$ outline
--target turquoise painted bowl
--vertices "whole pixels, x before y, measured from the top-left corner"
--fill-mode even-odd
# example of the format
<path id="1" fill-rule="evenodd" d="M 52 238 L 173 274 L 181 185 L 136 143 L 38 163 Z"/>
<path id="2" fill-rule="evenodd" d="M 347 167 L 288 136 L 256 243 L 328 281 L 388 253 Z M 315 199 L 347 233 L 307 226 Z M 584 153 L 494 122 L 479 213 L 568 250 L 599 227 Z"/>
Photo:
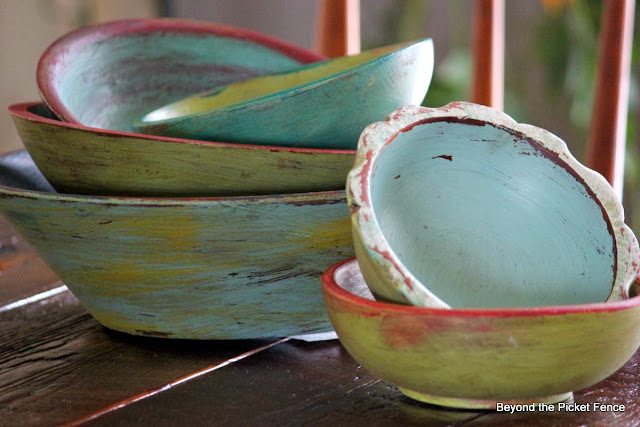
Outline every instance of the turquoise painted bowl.
<path id="1" fill-rule="evenodd" d="M 38 64 L 37 81 L 43 100 L 59 118 L 72 123 L 93 127 L 132 132 L 132 123 L 148 112 L 166 104 L 217 86 L 262 75 L 287 71 L 308 63 L 326 59 L 322 55 L 269 36 L 243 29 L 195 21 L 171 19 L 129 19 L 84 27 L 62 36 L 43 53 Z"/>
<path id="2" fill-rule="evenodd" d="M 0 213 L 14 225 L 93 316 L 106 327 L 131 334 L 171 338 L 208 339 L 238 339 L 294 335 L 332 330 L 317 283 L 328 262 L 335 262 L 353 254 L 348 213 L 344 191 L 251 197 L 205 198 L 163 198 L 99 197 L 59 194 L 52 191 L 25 151 L 20 151 L 0 158 Z"/>
<path id="3" fill-rule="evenodd" d="M 309 65 L 290 72 L 258 78 L 220 87 L 166 106 L 147 114 L 136 127 L 143 133 L 189 138 L 297 147 L 336 149 L 354 149 L 362 129 L 373 121 L 381 120 L 398 107 L 409 104 L 421 104 L 429 86 L 433 69 L 433 42 L 428 39 L 416 43 L 387 46 L 352 56 L 343 57 Z"/>
<path id="4" fill-rule="evenodd" d="M 439 109 L 412 107 L 397 110 L 387 121 L 373 124 L 362 132 L 354 168 L 349 174 L 347 186 L 356 254 L 365 279 L 379 299 L 422 306 L 465 308 L 523 307 L 593 303 L 627 298 L 630 285 L 638 274 L 639 247 L 634 234 L 624 223 L 622 206 L 615 193 L 602 176 L 580 164 L 569 152 L 564 142 L 545 130 L 516 122 L 505 114 L 487 107 L 466 103 L 454 103 Z"/>
<path id="5" fill-rule="evenodd" d="M 355 158 L 355 150 L 326 150 L 252 145 L 190 140 L 97 129 L 56 120 L 43 104 L 35 103 L 24 103 L 11 106 L 9 110 L 22 141 L 40 170 L 60 193 L 132 196 L 230 196 L 308 192 L 344 189 L 344 183 Z"/>
<path id="6" fill-rule="evenodd" d="M 572 392 L 595 384 L 612 374 L 630 359 L 640 344 L 640 296 L 613 302 L 525 308 L 481 309 L 438 309 L 375 301 L 369 292 L 357 262 L 352 260 L 335 264 L 325 272 L 322 278 L 323 291 L 330 319 L 342 344 L 358 363 L 375 375 L 397 386 L 402 393 L 414 399 L 437 405 L 465 408 L 496 409 L 497 403 L 518 404 L 554 403 L 572 398 Z M 637 281 L 634 290 L 640 285 Z"/>

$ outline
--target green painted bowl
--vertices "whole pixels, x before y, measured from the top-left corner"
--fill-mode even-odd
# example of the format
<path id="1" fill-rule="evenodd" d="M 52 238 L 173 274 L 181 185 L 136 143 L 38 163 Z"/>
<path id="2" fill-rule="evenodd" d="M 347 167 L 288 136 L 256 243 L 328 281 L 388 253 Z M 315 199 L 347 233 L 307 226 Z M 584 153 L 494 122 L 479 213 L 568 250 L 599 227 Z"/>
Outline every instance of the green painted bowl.
<path id="1" fill-rule="evenodd" d="M 166 104 L 217 86 L 262 75 L 292 70 L 303 64 L 326 59 L 322 55 L 275 38 L 244 29 L 195 21 L 171 19 L 129 19 L 84 27 L 64 35 L 52 44 L 41 56 L 37 70 L 37 82 L 43 99 L 58 117 L 68 122 L 105 129 L 132 131 L 132 123 L 147 113 Z"/>
<path id="2" fill-rule="evenodd" d="M 428 89 L 433 69 L 433 43 L 428 39 L 417 43 L 393 45 L 367 51 L 355 56 L 348 56 L 309 65 L 290 72 L 257 78 L 220 87 L 169 105 L 147 114 L 137 126 L 141 132 L 154 134 L 188 138 L 299 147 L 334 149 L 354 149 L 362 129 L 372 122 L 384 119 L 390 112 L 403 105 L 421 103 Z"/>
<path id="3" fill-rule="evenodd" d="M 328 262 L 335 262 L 353 254 L 345 195 L 343 191 L 265 196 L 217 198 L 165 198 L 95 197 L 54 193 L 25 152 L 21 151 L 0 158 L 0 213 L 16 227 L 94 317 L 106 327 L 131 334 L 173 338 L 206 339 L 237 339 L 292 335 L 332 330 L 317 283 Z"/>
<path id="4" fill-rule="evenodd" d="M 593 303 L 627 298 L 629 286 L 638 275 L 639 247 L 634 234 L 624 223 L 622 206 L 615 193 L 602 176 L 580 164 L 569 152 L 564 142 L 545 130 L 516 122 L 508 116 L 491 108 L 468 103 L 454 103 L 439 109 L 412 107 L 398 110 L 385 122 L 378 122 L 365 129 L 360 139 L 354 169 L 349 173 L 347 186 L 356 252 L 364 277 L 376 296 L 383 300 L 433 307 L 479 308 L 548 306 Z"/>
<path id="5" fill-rule="evenodd" d="M 375 301 L 368 290 L 356 260 L 335 264 L 325 272 L 322 278 L 324 296 L 330 319 L 342 344 L 358 363 L 375 375 L 397 386 L 405 395 L 426 403 L 464 408 L 496 408 L 497 403 L 510 404 L 553 403 L 571 398 L 573 391 L 588 387 L 611 375 L 632 356 L 640 344 L 640 296 L 613 302 L 527 308 L 481 309 L 440 309 L 411 306 Z"/>
<path id="6" fill-rule="evenodd" d="M 356 151 L 307 149 L 198 141 L 97 129 L 55 120 L 43 104 L 23 103 L 9 107 L 13 120 L 25 146 L 38 167 L 57 190 L 64 193 L 127 196 L 228 196 L 308 192 L 343 189 L 347 174 L 353 164 Z"/>

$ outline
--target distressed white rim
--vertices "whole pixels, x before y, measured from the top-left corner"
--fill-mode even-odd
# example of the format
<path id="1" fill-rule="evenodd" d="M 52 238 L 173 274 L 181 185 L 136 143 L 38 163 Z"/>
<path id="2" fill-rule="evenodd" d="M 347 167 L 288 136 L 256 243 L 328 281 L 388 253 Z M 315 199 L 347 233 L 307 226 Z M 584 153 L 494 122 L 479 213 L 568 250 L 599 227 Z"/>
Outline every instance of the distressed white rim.
<path id="1" fill-rule="evenodd" d="M 518 123 L 506 114 L 486 106 L 464 102 L 454 102 L 440 108 L 430 108 L 414 106 L 403 107 L 390 114 L 386 121 L 370 124 L 362 133 L 359 139 L 354 167 L 347 176 L 347 197 L 354 232 L 362 242 L 366 255 L 381 267 L 376 271 L 383 275 L 382 279 L 414 305 L 440 308 L 451 307 L 427 289 L 404 265 L 394 252 L 382 234 L 371 203 L 370 181 L 371 171 L 382 148 L 387 144 L 403 129 L 424 120 L 440 118 L 475 119 L 516 131 L 536 141 L 543 147 L 555 154 L 578 175 L 595 195 L 605 210 L 613 232 L 616 249 L 616 265 L 615 280 L 607 301 L 615 301 L 628 298 L 629 288 L 639 273 L 640 248 L 633 232 L 624 222 L 624 211 L 617 194 L 603 176 L 581 164 L 570 152 L 565 142 L 555 135 L 536 126 Z"/>

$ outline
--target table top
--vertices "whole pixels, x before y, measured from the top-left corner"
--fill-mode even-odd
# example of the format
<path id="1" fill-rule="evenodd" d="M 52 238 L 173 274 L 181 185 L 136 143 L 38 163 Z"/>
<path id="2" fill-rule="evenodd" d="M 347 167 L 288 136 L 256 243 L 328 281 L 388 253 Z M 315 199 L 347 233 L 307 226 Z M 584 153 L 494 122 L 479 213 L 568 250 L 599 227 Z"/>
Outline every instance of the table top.
<path id="1" fill-rule="evenodd" d="M 91 317 L 64 285 L 11 226 L 0 218 L 0 425 L 133 425 L 142 424 L 165 425 L 446 425 L 547 425 L 570 426 L 593 425 L 640 426 L 640 352 L 611 377 L 587 389 L 574 392 L 574 401 L 579 404 L 591 403 L 589 411 L 522 412 L 516 413 L 453 410 L 420 403 L 403 396 L 395 387 L 377 378 L 358 365 L 336 340 L 308 342 L 287 338 L 264 340 L 213 341 L 191 341 L 129 336 L 106 329 Z M 626 405 L 623 412 L 593 411 L 595 403 Z"/>

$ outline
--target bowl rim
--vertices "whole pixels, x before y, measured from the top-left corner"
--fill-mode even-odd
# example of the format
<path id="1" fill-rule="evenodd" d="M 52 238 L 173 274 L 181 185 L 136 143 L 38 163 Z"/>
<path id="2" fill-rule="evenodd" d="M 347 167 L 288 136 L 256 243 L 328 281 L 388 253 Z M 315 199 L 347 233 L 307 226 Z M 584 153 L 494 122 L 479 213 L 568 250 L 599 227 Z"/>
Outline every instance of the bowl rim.
<path id="1" fill-rule="evenodd" d="M 61 203 L 81 203 L 94 205 L 115 206 L 134 206 L 154 208 L 188 206 L 237 205 L 237 206 L 250 205 L 287 204 L 298 206 L 338 204 L 346 200 L 345 190 L 335 190 L 301 193 L 292 193 L 236 196 L 196 197 L 152 197 L 130 196 L 112 196 L 69 194 L 40 191 L 0 185 L 0 199 L 7 198 L 55 201 Z M 18 149 L 0 154 L 0 160 L 8 156 L 28 152 L 23 149 Z"/>
<path id="2" fill-rule="evenodd" d="M 486 317 L 502 318 L 517 317 L 550 316 L 558 316 L 570 314 L 579 314 L 605 312 L 615 312 L 633 308 L 640 305 L 640 294 L 626 299 L 611 301 L 581 304 L 525 307 L 491 308 L 440 308 L 410 305 L 373 300 L 361 297 L 346 290 L 339 285 L 335 279 L 335 273 L 340 267 L 352 263 L 358 263 L 355 257 L 335 263 L 324 271 L 321 277 L 323 291 L 328 295 L 356 307 L 380 312 L 418 316 L 454 316 L 467 318 Z M 635 280 L 640 282 L 639 276 Z"/>
<path id="3" fill-rule="evenodd" d="M 196 20 L 168 18 L 130 18 L 89 25 L 78 28 L 61 36 L 48 46 L 39 58 L 36 69 L 36 83 L 41 96 L 47 106 L 59 117 L 64 121 L 77 124 L 82 124 L 62 101 L 56 88 L 55 79 L 58 74 L 51 71 L 66 67 L 67 63 L 60 60 L 62 54 L 72 49 L 104 40 L 134 35 L 172 32 L 177 33 L 189 33 L 199 35 L 211 35 L 239 39 L 250 40 L 266 47 L 280 52 L 290 58 L 305 64 L 328 59 L 324 55 L 273 36 L 242 28 Z"/>
<path id="4" fill-rule="evenodd" d="M 468 102 L 456 101 L 439 108 L 431 108 L 415 106 L 405 106 L 391 113 L 385 121 L 370 124 L 362 133 L 358 142 L 355 163 L 347 177 L 347 196 L 354 233 L 361 242 L 362 249 L 367 256 L 377 258 L 382 266 L 376 270 L 384 276 L 383 281 L 388 282 L 387 287 L 415 305 L 449 308 L 449 305 L 418 280 L 397 256 L 381 232 L 371 201 L 371 176 L 380 153 L 402 133 L 409 131 L 420 124 L 443 121 L 465 122 L 471 124 L 488 124 L 533 142 L 544 151 L 544 155 L 573 175 L 593 197 L 602 210 L 603 217 L 613 241 L 613 251 L 615 255 L 613 279 L 607 301 L 628 298 L 628 289 L 640 272 L 640 248 L 633 232 L 624 222 L 624 211 L 617 194 L 601 174 L 584 166 L 572 155 L 564 141 L 552 133 L 536 126 L 517 122 L 505 113 L 489 107 Z"/>
<path id="5" fill-rule="evenodd" d="M 433 40 L 429 38 L 424 38 L 416 41 L 403 42 L 371 49 L 360 53 L 361 54 L 379 49 L 394 48 L 390 51 L 365 62 L 313 80 L 305 83 L 221 107 L 188 114 L 184 114 L 165 119 L 153 120 L 143 120 L 148 115 L 167 107 L 174 103 L 167 104 L 155 110 L 151 111 L 134 123 L 134 127 L 142 129 L 148 126 L 165 125 L 169 126 L 186 121 L 221 115 L 227 112 L 249 108 L 257 108 L 261 105 L 279 97 L 285 97 L 289 94 L 294 93 L 298 94 L 307 92 L 332 82 L 341 80 L 352 74 L 371 68 L 380 63 L 389 60 L 394 56 L 398 55 L 407 50 L 426 46 L 427 53 L 430 57 L 430 67 L 432 75 L 434 66 L 433 49 Z M 311 68 L 340 58 L 332 58 L 317 63 L 303 64 L 301 68 L 275 74 L 288 74 L 297 72 L 307 68 Z M 175 102 L 180 102 L 199 95 L 195 94 Z M 264 78 L 270 76 L 258 76 L 249 80 Z M 208 93 L 206 91 L 199 94 Z"/>
<path id="6" fill-rule="evenodd" d="M 221 149 L 231 149 L 254 150 L 274 152 L 284 152 L 304 154 L 321 154 L 344 155 L 352 156 L 356 154 L 356 150 L 329 149 L 315 148 L 303 148 L 288 146 L 279 146 L 223 142 L 201 140 L 146 134 L 91 127 L 76 123 L 52 119 L 44 117 L 29 110 L 34 108 L 48 105 L 42 101 L 29 101 L 10 105 L 7 109 L 11 115 L 31 122 L 40 123 L 77 130 L 93 134 L 115 137 L 123 137 L 170 143 L 175 143 L 196 145 L 217 147 Z"/>

